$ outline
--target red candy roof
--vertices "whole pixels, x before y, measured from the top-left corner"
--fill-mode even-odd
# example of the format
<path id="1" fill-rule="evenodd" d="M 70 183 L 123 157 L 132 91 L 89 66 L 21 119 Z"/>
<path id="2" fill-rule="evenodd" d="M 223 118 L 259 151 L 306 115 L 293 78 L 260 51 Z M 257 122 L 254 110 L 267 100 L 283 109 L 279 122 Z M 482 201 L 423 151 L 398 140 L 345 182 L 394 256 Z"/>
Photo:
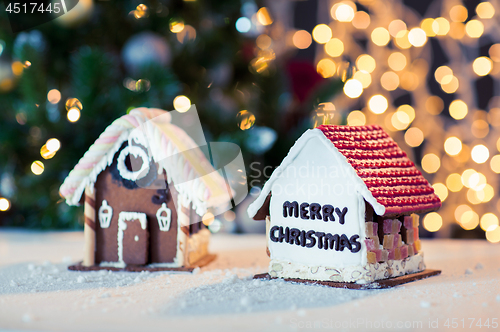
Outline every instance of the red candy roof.
<path id="1" fill-rule="evenodd" d="M 385 215 L 389 215 L 413 212 L 425 212 L 438 209 L 441 205 L 440 200 L 428 182 L 414 164 L 387 133 L 379 125 L 353 126 L 322 125 L 317 128 L 329 139 L 355 170 L 357 174 L 364 182 L 375 199 L 386 208 Z"/>

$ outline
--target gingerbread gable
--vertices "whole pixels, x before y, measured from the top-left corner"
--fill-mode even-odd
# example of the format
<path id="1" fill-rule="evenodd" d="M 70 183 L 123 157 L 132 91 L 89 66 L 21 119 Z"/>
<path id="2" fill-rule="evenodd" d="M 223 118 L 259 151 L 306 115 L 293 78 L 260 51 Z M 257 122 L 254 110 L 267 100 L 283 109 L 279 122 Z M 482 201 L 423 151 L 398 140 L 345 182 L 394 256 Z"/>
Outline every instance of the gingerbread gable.
<path id="1" fill-rule="evenodd" d="M 297 141 L 283 161 L 266 183 L 259 197 L 248 209 L 249 216 L 255 219 L 261 219 L 269 211 L 261 211 L 269 208 L 269 197 L 274 182 L 280 175 L 293 161 L 311 138 L 319 138 L 324 145 L 318 151 L 337 154 L 349 165 L 350 175 L 356 183 L 360 193 L 379 216 L 409 215 L 416 212 L 421 213 L 436 210 L 441 206 L 441 202 L 430 185 L 413 163 L 390 136 L 379 125 L 357 126 L 347 126 L 323 125 L 305 132 Z"/>

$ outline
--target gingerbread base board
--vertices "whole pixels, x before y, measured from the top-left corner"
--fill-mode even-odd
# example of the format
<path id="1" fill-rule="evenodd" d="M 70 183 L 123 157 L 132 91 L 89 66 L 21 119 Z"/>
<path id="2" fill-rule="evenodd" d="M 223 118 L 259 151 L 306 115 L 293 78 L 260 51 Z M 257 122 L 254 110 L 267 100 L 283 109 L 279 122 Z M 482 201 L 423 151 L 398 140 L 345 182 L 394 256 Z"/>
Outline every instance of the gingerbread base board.
<path id="1" fill-rule="evenodd" d="M 362 284 L 343 282 L 309 280 L 290 278 L 283 279 L 286 281 L 301 283 L 317 284 L 332 287 L 338 288 L 353 289 L 372 289 L 391 288 L 403 284 L 441 274 L 441 270 L 435 270 L 427 269 L 420 272 L 397 277 L 380 280 L 378 280 L 369 284 Z M 253 279 L 265 279 L 270 280 L 279 278 L 271 278 L 267 272 L 262 274 L 258 274 L 253 277 Z"/>
<path id="2" fill-rule="evenodd" d="M 83 271 L 81 272 L 92 271 L 107 270 L 111 271 L 134 272 L 139 272 L 146 271 L 153 272 L 168 271 L 187 272 L 191 272 L 197 267 L 201 267 L 206 265 L 216 259 L 216 255 L 212 254 L 208 254 L 208 255 L 187 267 L 156 267 L 137 265 L 127 265 L 126 267 L 122 268 L 107 266 L 94 265 L 92 266 L 83 266 L 82 262 L 72 265 L 68 266 L 68 270 L 75 271 Z"/>

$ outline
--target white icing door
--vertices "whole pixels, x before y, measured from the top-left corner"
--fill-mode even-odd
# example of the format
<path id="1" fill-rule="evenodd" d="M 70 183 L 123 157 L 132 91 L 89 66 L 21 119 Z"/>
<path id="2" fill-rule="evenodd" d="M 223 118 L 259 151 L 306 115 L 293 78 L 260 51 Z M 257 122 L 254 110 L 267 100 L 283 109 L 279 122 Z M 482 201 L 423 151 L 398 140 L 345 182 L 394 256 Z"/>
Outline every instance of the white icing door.
<path id="1" fill-rule="evenodd" d="M 128 265 L 143 265 L 147 264 L 149 252 L 149 235 L 147 221 L 147 217 L 145 213 L 131 212 L 120 212 L 118 222 L 118 252 L 119 262 Z"/>

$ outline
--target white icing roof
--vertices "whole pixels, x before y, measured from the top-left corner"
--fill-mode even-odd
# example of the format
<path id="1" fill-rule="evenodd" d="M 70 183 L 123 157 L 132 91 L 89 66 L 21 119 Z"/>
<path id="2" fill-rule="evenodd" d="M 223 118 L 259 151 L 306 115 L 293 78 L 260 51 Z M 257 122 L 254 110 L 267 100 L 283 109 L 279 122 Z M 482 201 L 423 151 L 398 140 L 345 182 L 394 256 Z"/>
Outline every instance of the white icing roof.
<path id="1" fill-rule="evenodd" d="M 160 171 L 165 170 L 169 181 L 173 183 L 186 206 L 191 202 L 198 215 L 206 214 L 207 208 L 219 206 L 227 203 L 228 189 L 224 180 L 213 168 L 193 140 L 181 129 L 169 122 L 171 118 L 169 113 L 160 109 L 136 108 L 129 113 L 117 119 L 109 126 L 105 130 L 84 155 L 69 174 L 60 188 L 60 193 L 69 205 L 78 205 L 84 192 L 86 186 L 94 184 L 98 175 L 112 163 L 115 154 L 125 140 L 136 139 L 138 135 L 146 139 L 154 160 L 159 163 Z M 133 131 L 136 127 L 139 131 Z"/>
<path id="2" fill-rule="evenodd" d="M 263 205 L 272 188 L 273 184 L 280 175 L 295 159 L 299 153 L 305 146 L 310 139 L 317 138 L 325 145 L 321 149 L 321 153 L 335 153 L 346 165 L 350 176 L 356 183 L 360 193 L 367 202 L 373 207 L 376 215 L 385 215 L 385 208 L 382 204 L 378 203 L 374 196 L 373 196 L 364 182 L 356 173 L 353 167 L 349 163 L 346 158 L 319 129 L 309 129 L 296 141 L 278 168 L 274 171 L 269 179 L 265 184 L 258 198 L 248 207 L 247 211 L 250 218 L 254 217 Z"/>

